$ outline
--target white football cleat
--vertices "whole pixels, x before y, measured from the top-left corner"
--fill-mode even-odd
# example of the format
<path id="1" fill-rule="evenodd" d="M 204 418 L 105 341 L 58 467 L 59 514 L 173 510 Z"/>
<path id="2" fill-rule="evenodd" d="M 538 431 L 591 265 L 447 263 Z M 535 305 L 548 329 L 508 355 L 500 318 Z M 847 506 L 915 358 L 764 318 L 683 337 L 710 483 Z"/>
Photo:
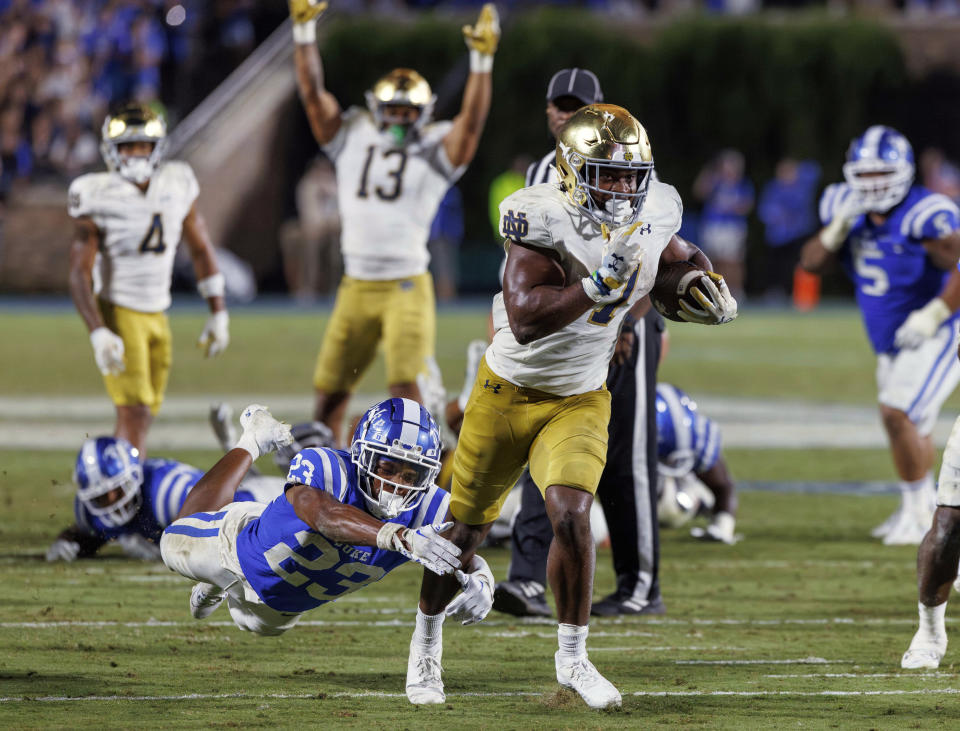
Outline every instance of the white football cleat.
<path id="1" fill-rule="evenodd" d="M 442 381 L 442 374 L 436 361 L 433 357 L 427 357 L 425 370 L 418 374 L 416 378 L 417 385 L 421 395 L 422 403 L 435 419 L 439 423 L 443 421 L 447 402 L 447 394 Z"/>
<path id="2" fill-rule="evenodd" d="M 908 649 L 904 654 L 901 661 L 901 668 L 906 669 L 937 669 L 945 653 L 947 645 L 947 636 L 935 637 L 919 629 L 914 636 Z"/>
<path id="3" fill-rule="evenodd" d="M 239 442 L 254 441 L 261 456 L 290 444 L 294 441 L 289 425 L 279 421 L 272 416 L 267 407 L 257 404 L 251 404 L 244 408 L 240 417 L 240 424 L 243 429 L 243 433 L 240 438 Z"/>
<path id="4" fill-rule="evenodd" d="M 872 529 L 870 533 L 871 537 L 878 538 L 884 538 L 898 522 L 903 511 L 902 503 L 897 509 L 880 524 Z"/>
<path id="5" fill-rule="evenodd" d="M 468 400 L 477 376 L 480 362 L 486 351 L 488 344 L 485 340 L 478 339 L 470 342 L 467 349 L 467 359 L 464 382 L 458 401 L 461 411 L 465 409 Z"/>
<path id="6" fill-rule="evenodd" d="M 735 524 L 735 519 L 731 514 L 724 512 L 720 512 L 715 515 L 709 525 L 705 528 L 696 528 L 691 529 L 691 535 L 696 538 L 703 540 L 723 543 L 727 545 L 734 545 L 738 540 L 738 536 L 734 534 Z"/>
<path id="7" fill-rule="evenodd" d="M 585 655 L 570 662 L 562 661 L 559 650 L 555 655 L 555 662 L 557 681 L 562 686 L 576 691 L 591 709 L 603 709 L 620 706 L 622 702 L 621 694 L 616 687 L 601 675 Z"/>
<path id="8" fill-rule="evenodd" d="M 411 645 L 408 663 L 406 682 L 406 694 L 410 703 L 415 704 L 439 704 L 445 702 L 445 694 L 441 676 L 442 672 L 440 658 L 419 652 Z"/>
<path id="9" fill-rule="evenodd" d="M 223 402 L 217 402 L 210 405 L 209 418 L 210 424 L 222 449 L 226 452 L 233 448 L 236 443 L 238 438 L 235 426 L 233 422 L 233 409 L 230 404 Z"/>
<path id="10" fill-rule="evenodd" d="M 204 619 L 212 614 L 220 605 L 226 597 L 225 593 L 218 588 L 208 583 L 198 582 L 192 589 L 190 597 L 190 613 L 196 619 Z"/>
<path id="11" fill-rule="evenodd" d="M 932 514 L 927 511 L 920 511 L 912 510 L 902 512 L 898 522 L 894 525 L 883 539 L 883 545 L 919 545 L 930 528 L 932 523 Z"/>

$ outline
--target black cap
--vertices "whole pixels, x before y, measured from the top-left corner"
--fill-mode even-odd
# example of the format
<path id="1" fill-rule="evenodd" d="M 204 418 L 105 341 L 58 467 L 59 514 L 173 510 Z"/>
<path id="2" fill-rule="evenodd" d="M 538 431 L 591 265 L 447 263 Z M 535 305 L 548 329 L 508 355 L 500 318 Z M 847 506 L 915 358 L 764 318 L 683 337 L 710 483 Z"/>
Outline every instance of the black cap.
<path id="1" fill-rule="evenodd" d="M 564 96 L 572 96 L 580 100 L 585 105 L 603 102 L 603 94 L 598 79 L 594 73 L 585 69 L 572 68 L 570 69 L 563 69 L 554 74 L 548 85 L 546 97 L 548 102 Z"/>

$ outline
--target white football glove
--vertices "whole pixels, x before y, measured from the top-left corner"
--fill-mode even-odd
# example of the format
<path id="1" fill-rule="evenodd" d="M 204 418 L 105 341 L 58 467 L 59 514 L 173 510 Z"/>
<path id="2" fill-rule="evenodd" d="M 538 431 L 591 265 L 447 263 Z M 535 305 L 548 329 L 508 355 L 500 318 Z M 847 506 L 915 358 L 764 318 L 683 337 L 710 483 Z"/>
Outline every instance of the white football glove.
<path id="1" fill-rule="evenodd" d="M 895 332 L 894 345 L 898 348 L 914 349 L 920 346 L 924 340 L 933 337 L 943 322 L 950 317 L 952 313 L 945 301 L 940 298 L 936 297 L 923 307 L 910 313 L 906 320 Z"/>
<path id="2" fill-rule="evenodd" d="M 461 553 L 461 549 L 438 534 L 452 526 L 453 522 L 447 522 L 437 526 L 427 525 L 415 530 L 407 528 L 395 523 L 386 523 L 377 536 L 378 547 L 399 552 L 407 558 L 421 564 L 438 575 L 443 575 L 459 569 L 461 565 L 458 557 Z"/>
<path id="3" fill-rule="evenodd" d="M 210 315 L 200 336 L 197 345 L 205 350 L 205 356 L 208 358 L 217 356 L 225 350 L 230 342 L 229 331 L 229 316 L 226 310 L 220 310 Z"/>
<path id="4" fill-rule="evenodd" d="M 74 541 L 63 539 L 57 539 L 49 548 L 46 554 L 46 562 L 64 561 L 71 562 L 77 559 L 80 549 L 80 544 Z"/>
<path id="5" fill-rule="evenodd" d="M 737 303 L 731 294 L 722 276 L 714 272 L 706 272 L 706 276 L 701 276 L 700 281 L 689 290 L 690 295 L 700 304 L 700 308 L 694 308 L 684 300 L 680 300 L 680 308 L 679 317 L 688 322 L 707 325 L 717 325 L 729 322 L 736 318 L 738 313 Z"/>
<path id="6" fill-rule="evenodd" d="M 90 334 L 90 339 L 94 352 L 96 364 L 103 375 L 117 375 L 125 370 L 124 354 L 125 348 L 121 337 L 106 327 L 102 326 L 93 330 Z"/>
<path id="7" fill-rule="evenodd" d="M 633 224 L 615 229 L 611 235 L 604 225 L 602 230 L 607 240 L 603 248 L 600 266 L 589 276 L 581 280 L 586 293 L 595 302 L 605 304 L 616 301 L 623 294 L 622 290 L 629 279 L 634 269 L 640 265 L 641 259 L 640 236 L 634 235 L 636 230 L 644 224 L 638 221 Z"/>
<path id="8" fill-rule="evenodd" d="M 454 572 L 461 585 L 461 594 L 454 599 L 448 606 L 445 612 L 446 616 L 455 621 L 460 621 L 464 626 L 480 622 L 487 616 L 493 605 L 494 580 L 490 569 L 486 561 L 480 556 L 475 554 L 470 565 L 472 570 L 468 573 L 458 570 Z"/>
<path id="9" fill-rule="evenodd" d="M 857 218 L 867 212 L 862 196 L 851 189 L 843 200 L 836 205 L 832 220 L 820 232 L 820 239 L 821 243 L 827 251 L 834 252 L 838 251 L 846 239 Z"/>
<path id="10" fill-rule="evenodd" d="M 124 534 L 117 538 L 118 544 L 126 555 L 132 558 L 145 561 L 159 561 L 161 557 L 160 549 L 158 545 L 148 540 L 139 534 Z"/>

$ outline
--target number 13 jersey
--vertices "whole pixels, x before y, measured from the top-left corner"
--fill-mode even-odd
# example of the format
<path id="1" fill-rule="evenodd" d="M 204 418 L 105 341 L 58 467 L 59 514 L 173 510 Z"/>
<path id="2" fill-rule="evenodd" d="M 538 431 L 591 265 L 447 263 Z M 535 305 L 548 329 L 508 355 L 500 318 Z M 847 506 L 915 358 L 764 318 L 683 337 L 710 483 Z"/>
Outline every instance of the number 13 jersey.
<path id="1" fill-rule="evenodd" d="M 150 313 L 166 311 L 171 304 L 170 287 L 175 253 L 181 237 L 183 223 L 199 193 L 199 185 L 188 163 L 167 160 L 156 169 L 145 192 L 115 172 L 90 173 L 79 177 L 71 183 L 68 195 L 68 212 L 73 218 L 90 217 L 104 237 L 94 265 L 94 291 L 103 300 L 133 310 Z"/>
<path id="2" fill-rule="evenodd" d="M 358 107 L 352 107 L 342 115 L 341 128 L 323 150 L 335 164 L 341 221 L 341 246 L 346 274 L 356 279 L 371 280 L 399 279 L 425 273 L 429 262 L 427 244 L 431 223 L 447 190 L 465 172 L 466 166 L 454 167 L 448 158 L 442 142 L 453 126 L 449 121 L 436 122 L 424 126 L 413 140 L 402 146 L 392 146 L 383 132 L 378 129 L 370 113 Z"/>

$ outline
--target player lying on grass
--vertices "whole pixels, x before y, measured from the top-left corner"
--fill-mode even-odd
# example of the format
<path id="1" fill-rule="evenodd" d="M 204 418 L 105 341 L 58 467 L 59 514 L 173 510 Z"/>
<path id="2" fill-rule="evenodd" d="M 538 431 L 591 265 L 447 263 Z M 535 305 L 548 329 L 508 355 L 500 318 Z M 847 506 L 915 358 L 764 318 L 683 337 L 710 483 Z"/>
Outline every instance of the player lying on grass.
<path id="1" fill-rule="evenodd" d="M 91 557 L 110 540 L 116 540 L 127 555 L 141 560 L 160 560 L 158 542 L 162 532 L 174 519 L 190 492 L 203 475 L 202 470 L 174 460 L 155 458 L 143 460 L 138 449 L 124 439 L 102 436 L 86 440 L 78 453 L 73 478 L 78 490 L 74 502 L 75 523 L 61 532 L 47 551 L 46 561 L 67 561 Z M 249 475 L 239 486 L 234 500 L 268 502 L 282 492 L 283 480 Z"/>
<path id="2" fill-rule="evenodd" d="M 272 417 L 264 406 L 250 405 L 239 418 L 244 431 L 237 443 L 199 482 L 182 507 L 176 521 L 165 530 L 160 544 L 163 560 L 170 569 L 197 582 L 190 596 L 190 612 L 196 619 L 206 618 L 226 599 L 233 622 L 242 629 L 265 635 L 279 635 L 294 625 L 305 612 L 381 579 L 389 572 L 411 559 L 438 574 L 454 573 L 463 590 L 446 612 L 467 624 L 483 620 L 492 605 L 493 578 L 484 559 L 475 556 L 467 572 L 460 570 L 459 549 L 438 534 L 444 529 L 450 495 L 435 485 L 441 445 L 438 427 L 426 409 L 409 399 L 391 398 L 374 405 L 361 417 L 349 451 L 313 447 L 299 452 L 291 462 L 284 493 L 268 504 L 236 501 L 236 490 L 255 459 L 292 442 L 290 428 Z"/>

